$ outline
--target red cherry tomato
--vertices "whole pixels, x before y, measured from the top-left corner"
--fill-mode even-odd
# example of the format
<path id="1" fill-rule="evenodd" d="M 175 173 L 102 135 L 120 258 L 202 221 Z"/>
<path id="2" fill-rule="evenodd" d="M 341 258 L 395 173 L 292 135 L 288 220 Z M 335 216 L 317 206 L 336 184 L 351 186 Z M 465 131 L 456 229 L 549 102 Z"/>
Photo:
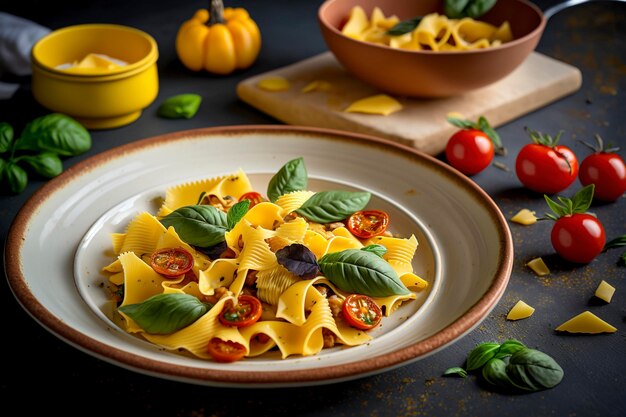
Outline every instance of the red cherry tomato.
<path id="1" fill-rule="evenodd" d="M 602 252 L 606 241 L 605 231 L 599 220 L 595 216 L 588 214 L 577 213 L 561 217 L 554 223 L 551 233 L 551 243 L 556 252 L 563 258 L 575 263 L 589 263 Z"/>
<path id="2" fill-rule="evenodd" d="M 344 301 L 342 309 L 342 313 L 344 318 L 349 325 L 358 329 L 367 330 L 374 328 L 379 324 L 382 318 L 382 310 L 371 297 L 360 294 L 350 294 Z"/>
<path id="3" fill-rule="evenodd" d="M 578 171 L 578 162 L 574 153 L 566 146 L 558 145 L 553 147 L 535 143 L 531 143 L 524 146 L 517 155 L 516 162 L 516 172 L 517 176 L 524 186 L 529 189 L 540 193 L 551 194 L 557 193 L 565 189 L 574 182 L 577 177 Z"/>
<path id="4" fill-rule="evenodd" d="M 231 341 L 225 341 L 215 337 L 208 342 L 208 352 L 216 362 L 234 362 L 243 358 L 246 353 L 246 348 L 242 344 Z"/>
<path id="5" fill-rule="evenodd" d="M 222 311 L 219 316 L 219 320 L 222 324 L 227 326 L 242 327 L 248 326 L 258 321 L 262 313 L 262 304 L 256 297 L 243 294 L 238 297 L 238 304 L 235 306 L 231 300 L 226 302 Z"/>
<path id="6" fill-rule="evenodd" d="M 151 266 L 156 272 L 169 278 L 178 277 L 185 274 L 190 271 L 194 264 L 193 256 L 186 250 L 182 248 L 164 248 L 154 252 L 151 256 L 150 261 Z"/>
<path id="7" fill-rule="evenodd" d="M 253 191 L 245 193 L 239 198 L 239 202 L 243 201 L 244 200 L 249 200 L 250 204 L 249 208 L 251 208 L 255 205 L 263 201 L 265 201 L 264 200 L 261 194 L 257 192 Z"/>
<path id="8" fill-rule="evenodd" d="M 622 196 L 626 190 L 626 166 L 623 159 L 615 153 L 609 152 L 599 152 L 588 155 L 582 162 L 580 166 L 579 177 L 580 182 L 584 185 L 595 184 L 595 188 L 594 197 L 602 201 L 611 202 Z"/>
<path id="9" fill-rule="evenodd" d="M 450 138 L 446 146 L 445 152 L 446 158 L 449 164 L 466 175 L 473 175 L 478 173 L 485 169 L 492 162 L 494 155 L 494 147 L 492 141 L 483 131 L 475 129 L 465 129 L 457 132 Z"/>
<path id="10" fill-rule="evenodd" d="M 362 210 L 354 213 L 349 217 L 346 223 L 346 226 L 351 233 L 357 237 L 365 239 L 383 234 L 386 230 L 389 223 L 389 216 L 386 212 L 379 210 Z"/>

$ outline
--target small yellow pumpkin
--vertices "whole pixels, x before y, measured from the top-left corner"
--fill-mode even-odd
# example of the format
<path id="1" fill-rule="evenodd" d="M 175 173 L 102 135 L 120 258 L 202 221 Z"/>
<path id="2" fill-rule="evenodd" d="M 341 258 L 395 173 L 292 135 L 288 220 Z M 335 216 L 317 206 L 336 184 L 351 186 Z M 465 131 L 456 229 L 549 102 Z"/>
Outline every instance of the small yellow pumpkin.
<path id="1" fill-rule="evenodd" d="M 210 0 L 210 10 L 202 9 L 198 10 L 193 17 L 182 24 L 179 29 L 176 40 L 176 51 L 179 58 L 185 67 L 194 71 L 205 70 L 213 74 L 227 75 L 237 70 L 247 68 L 254 63 L 259 53 L 261 45 L 261 37 L 259 28 L 251 18 L 246 10 L 242 8 L 224 8 L 222 0 Z"/>

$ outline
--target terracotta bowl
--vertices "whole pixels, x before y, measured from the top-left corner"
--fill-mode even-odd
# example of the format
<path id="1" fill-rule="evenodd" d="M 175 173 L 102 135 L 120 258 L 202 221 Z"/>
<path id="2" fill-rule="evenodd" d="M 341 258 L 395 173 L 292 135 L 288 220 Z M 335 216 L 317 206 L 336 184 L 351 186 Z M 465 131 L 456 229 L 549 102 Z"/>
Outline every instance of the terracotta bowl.
<path id="1" fill-rule="evenodd" d="M 443 52 L 423 50 L 417 51 L 401 50 L 381 45 L 353 39 L 342 34 L 341 29 L 353 6 L 361 5 L 369 17 L 374 7 L 378 6 L 386 16 L 394 15 L 403 20 L 434 12 L 443 13 L 441 0 L 326 0 L 318 10 L 318 19 L 323 37 L 329 49 L 343 66 L 357 78 L 383 91 L 396 95 L 428 98 L 454 96 L 487 86 L 505 77 L 518 67 L 535 48 L 546 26 L 546 18 L 539 8 L 526 0 L 499 0 L 493 8 L 479 19 L 497 25 L 508 20 L 515 39 L 497 47 L 476 50 Z"/>

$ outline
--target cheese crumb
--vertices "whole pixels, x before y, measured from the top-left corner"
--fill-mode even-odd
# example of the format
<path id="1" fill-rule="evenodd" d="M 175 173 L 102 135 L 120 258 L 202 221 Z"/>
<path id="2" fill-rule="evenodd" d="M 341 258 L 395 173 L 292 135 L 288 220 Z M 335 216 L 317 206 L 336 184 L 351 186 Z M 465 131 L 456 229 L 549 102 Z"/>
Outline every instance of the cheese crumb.
<path id="1" fill-rule="evenodd" d="M 610 303 L 615 291 L 615 288 L 606 282 L 607 281 L 602 280 L 597 288 L 595 292 L 595 297 L 599 298 L 608 303 Z"/>
<path id="2" fill-rule="evenodd" d="M 303 93 L 307 93 L 317 91 L 327 92 L 331 90 L 332 86 L 333 85 L 329 82 L 322 80 L 314 80 L 301 89 L 302 94 Z"/>
<path id="3" fill-rule="evenodd" d="M 353 112 L 373 114 L 377 114 L 386 116 L 402 109 L 401 103 L 389 96 L 384 94 L 379 94 L 358 100 L 349 105 L 345 110 L 347 112 Z"/>
<path id="4" fill-rule="evenodd" d="M 285 91 L 289 89 L 291 85 L 290 85 L 289 81 L 282 77 L 278 76 L 274 76 L 266 78 L 259 81 L 257 84 L 258 87 L 264 90 L 274 92 Z"/>
<path id="5" fill-rule="evenodd" d="M 514 215 L 511 219 L 513 222 L 524 225 L 530 225 L 536 223 L 538 219 L 535 215 L 535 212 L 528 209 L 521 209 L 518 213 Z"/>
<path id="6" fill-rule="evenodd" d="M 508 320 L 517 320 L 524 319 L 530 317 L 534 313 L 535 309 L 520 299 L 511 309 L 508 314 L 506 318 Z"/>
<path id="7" fill-rule="evenodd" d="M 545 276 L 549 274 L 550 272 L 549 268 L 548 268 L 541 257 L 532 260 L 527 263 L 526 265 L 530 268 L 539 276 Z"/>
<path id="8" fill-rule="evenodd" d="M 613 333 L 617 331 L 616 328 L 598 317 L 589 311 L 585 311 L 562 324 L 555 329 L 557 331 L 562 331 L 572 333 L 585 333 L 590 334 L 609 333 Z"/>

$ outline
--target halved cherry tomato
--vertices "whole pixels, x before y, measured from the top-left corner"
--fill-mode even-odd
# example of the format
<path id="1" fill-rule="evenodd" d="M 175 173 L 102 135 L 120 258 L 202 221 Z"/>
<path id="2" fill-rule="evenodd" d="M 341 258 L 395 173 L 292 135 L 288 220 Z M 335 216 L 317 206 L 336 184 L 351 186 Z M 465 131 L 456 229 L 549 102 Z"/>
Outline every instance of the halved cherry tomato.
<path id="1" fill-rule="evenodd" d="M 245 347 L 239 343 L 231 341 L 225 341 L 215 337 L 208 342 L 208 353 L 212 356 L 215 361 L 222 362 L 233 362 L 242 359 L 246 353 Z"/>
<path id="2" fill-rule="evenodd" d="M 377 326 L 380 322 L 382 318 L 382 310 L 371 297 L 361 294 L 350 294 L 344 301 L 342 309 L 343 317 L 350 326 L 363 330 L 368 330 Z"/>
<path id="3" fill-rule="evenodd" d="M 264 200 L 261 194 L 257 192 L 253 191 L 245 193 L 239 198 L 239 202 L 243 201 L 244 200 L 249 200 L 250 204 L 249 208 L 251 208 L 255 205 L 263 201 L 265 201 Z"/>
<path id="4" fill-rule="evenodd" d="M 231 300 L 226 302 L 222 311 L 219 316 L 219 320 L 222 324 L 227 326 L 242 327 L 248 326 L 258 321 L 262 313 L 262 304 L 256 297 L 243 294 L 238 297 L 238 304 L 235 306 Z"/>
<path id="5" fill-rule="evenodd" d="M 389 216 L 386 212 L 379 210 L 365 210 L 361 211 L 357 211 L 348 218 L 346 225 L 350 232 L 357 237 L 362 238 L 369 238 L 383 234 L 387 228 L 389 221 Z"/>
<path id="6" fill-rule="evenodd" d="M 194 262 L 192 254 L 182 248 L 164 248 L 154 252 L 151 256 L 150 263 L 153 269 L 158 273 L 167 277 L 178 277 L 185 274 L 191 270 Z"/>

